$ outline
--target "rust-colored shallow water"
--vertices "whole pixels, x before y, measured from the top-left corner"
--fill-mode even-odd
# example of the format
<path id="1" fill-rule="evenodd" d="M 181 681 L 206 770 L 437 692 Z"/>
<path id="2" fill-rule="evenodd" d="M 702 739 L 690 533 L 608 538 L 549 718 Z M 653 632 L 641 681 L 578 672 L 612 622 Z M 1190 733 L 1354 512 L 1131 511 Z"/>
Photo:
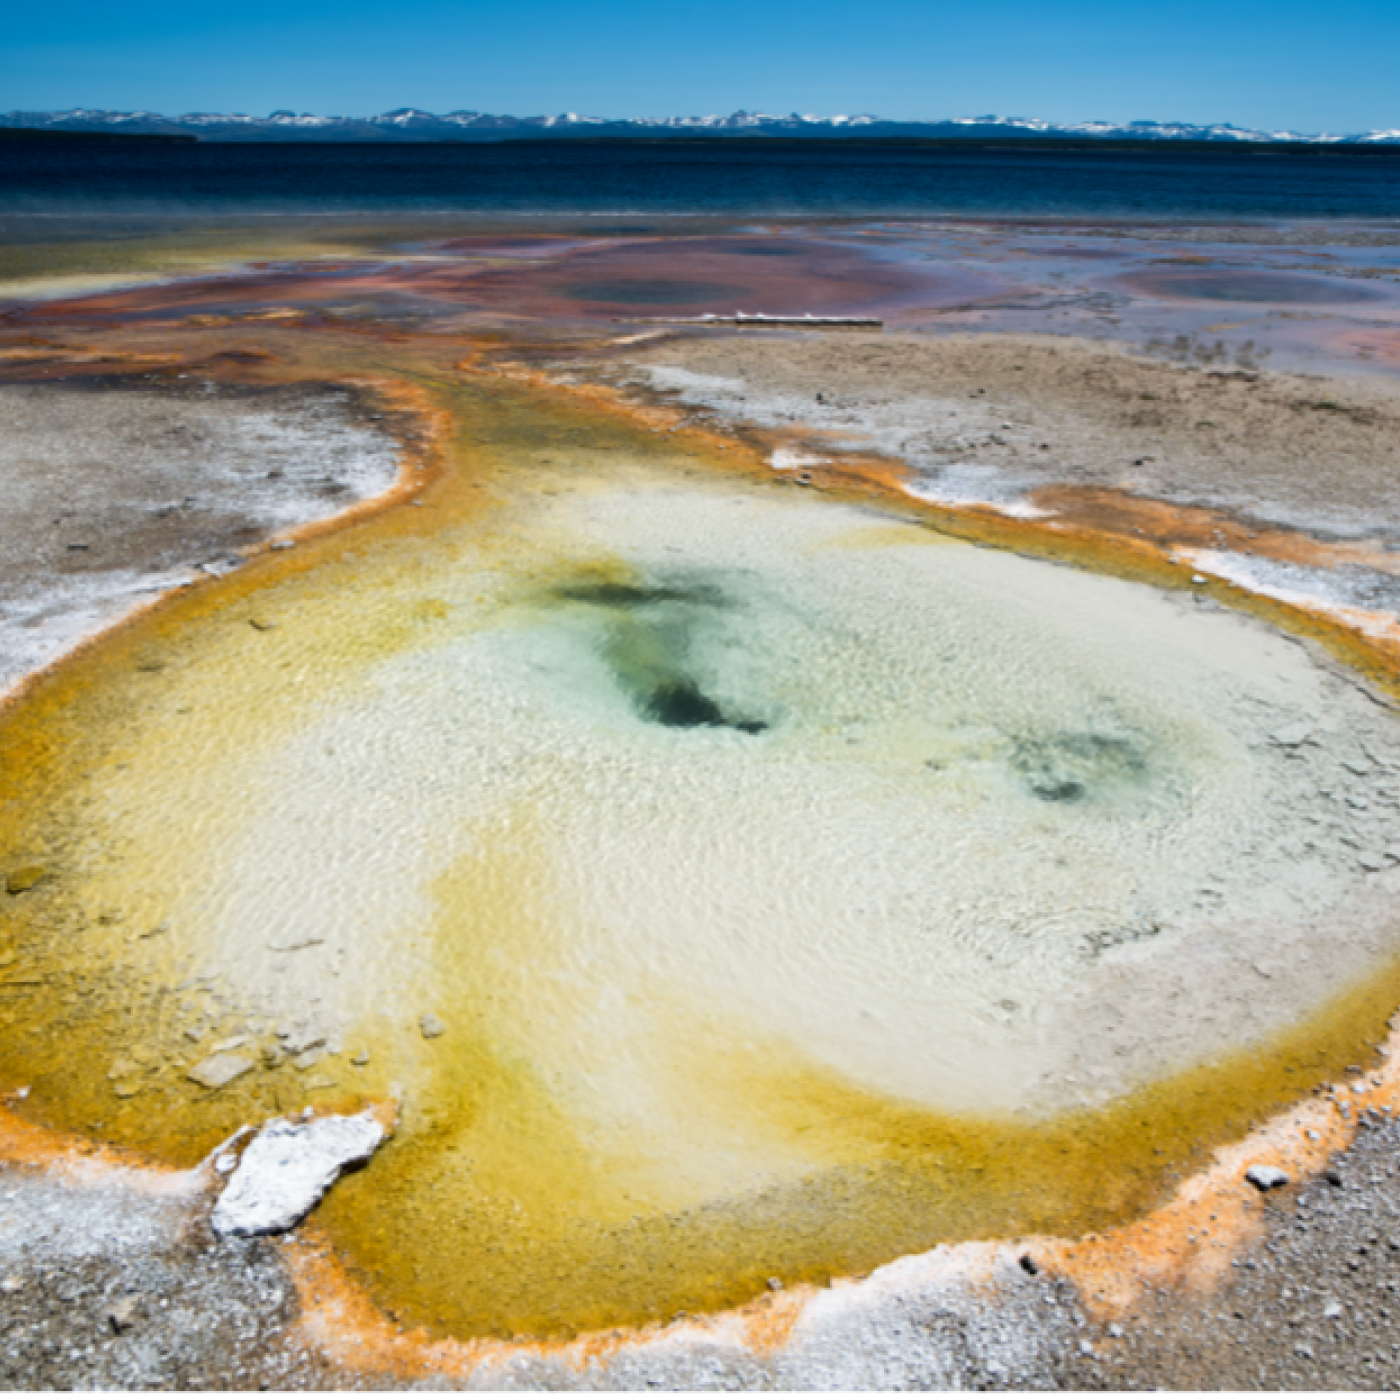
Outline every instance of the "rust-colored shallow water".
<path id="1" fill-rule="evenodd" d="M 27 320 L 137 321 L 183 315 L 247 314 L 271 307 L 292 307 L 334 315 L 457 314 L 554 322 L 742 310 L 767 314 L 873 315 L 913 306 L 953 305 L 1006 293 L 1007 283 L 985 273 L 912 261 L 855 241 L 721 237 L 580 239 L 543 237 L 535 240 L 461 239 L 431 242 L 421 249 L 290 261 L 264 261 L 229 269 L 228 273 L 69 297 L 59 310 L 36 309 Z"/>

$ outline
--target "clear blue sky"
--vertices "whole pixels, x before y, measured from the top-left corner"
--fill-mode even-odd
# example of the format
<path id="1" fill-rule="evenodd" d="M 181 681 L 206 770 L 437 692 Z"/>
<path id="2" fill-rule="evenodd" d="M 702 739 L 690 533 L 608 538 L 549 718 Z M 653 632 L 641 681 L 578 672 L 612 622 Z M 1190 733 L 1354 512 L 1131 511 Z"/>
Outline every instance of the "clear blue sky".
<path id="1" fill-rule="evenodd" d="M 607 117 L 723 113 L 738 109 L 825 114 L 864 112 L 905 119 L 995 113 L 1062 120 L 1150 118 L 1337 131 L 1400 127 L 1400 0 L 1178 0 L 1148 5 L 1138 0 L 863 0 L 496 0 L 336 0 L 246 0 L 234 5 L 186 0 L 10 0 L 0 32 L 0 110 L 85 107 L 264 113 L 277 108 L 362 116 L 401 106 L 531 114 L 570 110 Z"/>

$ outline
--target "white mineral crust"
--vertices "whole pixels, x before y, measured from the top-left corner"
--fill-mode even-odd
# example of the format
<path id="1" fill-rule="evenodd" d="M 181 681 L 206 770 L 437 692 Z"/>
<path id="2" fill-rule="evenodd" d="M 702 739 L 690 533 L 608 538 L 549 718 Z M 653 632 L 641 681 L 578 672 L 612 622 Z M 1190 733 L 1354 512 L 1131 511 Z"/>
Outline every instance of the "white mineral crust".
<path id="1" fill-rule="evenodd" d="M 345 1168 L 367 1162 L 385 1137 L 385 1131 L 369 1110 L 353 1116 L 329 1116 L 299 1122 L 283 1118 L 270 1121 L 247 1147 L 210 1217 L 214 1230 L 221 1235 L 249 1236 L 275 1233 L 291 1229 L 315 1206 Z"/>

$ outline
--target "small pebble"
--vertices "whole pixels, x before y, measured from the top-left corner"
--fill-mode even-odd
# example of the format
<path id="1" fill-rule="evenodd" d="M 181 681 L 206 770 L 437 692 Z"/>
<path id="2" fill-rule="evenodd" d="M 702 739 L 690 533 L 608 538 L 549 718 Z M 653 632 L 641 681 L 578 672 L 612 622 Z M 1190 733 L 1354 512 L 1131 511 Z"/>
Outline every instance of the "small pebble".
<path id="1" fill-rule="evenodd" d="M 12 896 L 27 892 L 43 881 L 48 873 L 44 867 L 36 864 L 31 864 L 9 872 L 6 878 L 6 890 Z"/>
<path id="2" fill-rule="evenodd" d="M 138 1295 L 128 1295 L 113 1305 L 108 1312 L 108 1320 L 113 1332 L 119 1335 L 131 1329 L 135 1322 L 139 1300 Z"/>

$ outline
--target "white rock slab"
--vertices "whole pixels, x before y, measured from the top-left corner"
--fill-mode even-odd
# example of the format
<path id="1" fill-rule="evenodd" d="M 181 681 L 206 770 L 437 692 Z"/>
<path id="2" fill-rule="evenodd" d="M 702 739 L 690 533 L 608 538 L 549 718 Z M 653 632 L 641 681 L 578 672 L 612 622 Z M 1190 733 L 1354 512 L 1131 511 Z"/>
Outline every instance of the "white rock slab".
<path id="1" fill-rule="evenodd" d="M 1245 1173 L 1246 1179 L 1261 1192 L 1267 1192 L 1289 1184 L 1290 1178 L 1285 1172 L 1275 1166 L 1264 1164 L 1255 1164 L 1248 1167 Z"/>
<path id="2" fill-rule="evenodd" d="M 387 1134 L 369 1110 L 353 1116 L 329 1116 L 300 1121 L 281 1118 L 270 1121 L 246 1148 L 210 1218 L 215 1232 L 221 1235 L 249 1236 L 275 1233 L 291 1229 L 315 1206 L 345 1168 L 368 1161 Z"/>

